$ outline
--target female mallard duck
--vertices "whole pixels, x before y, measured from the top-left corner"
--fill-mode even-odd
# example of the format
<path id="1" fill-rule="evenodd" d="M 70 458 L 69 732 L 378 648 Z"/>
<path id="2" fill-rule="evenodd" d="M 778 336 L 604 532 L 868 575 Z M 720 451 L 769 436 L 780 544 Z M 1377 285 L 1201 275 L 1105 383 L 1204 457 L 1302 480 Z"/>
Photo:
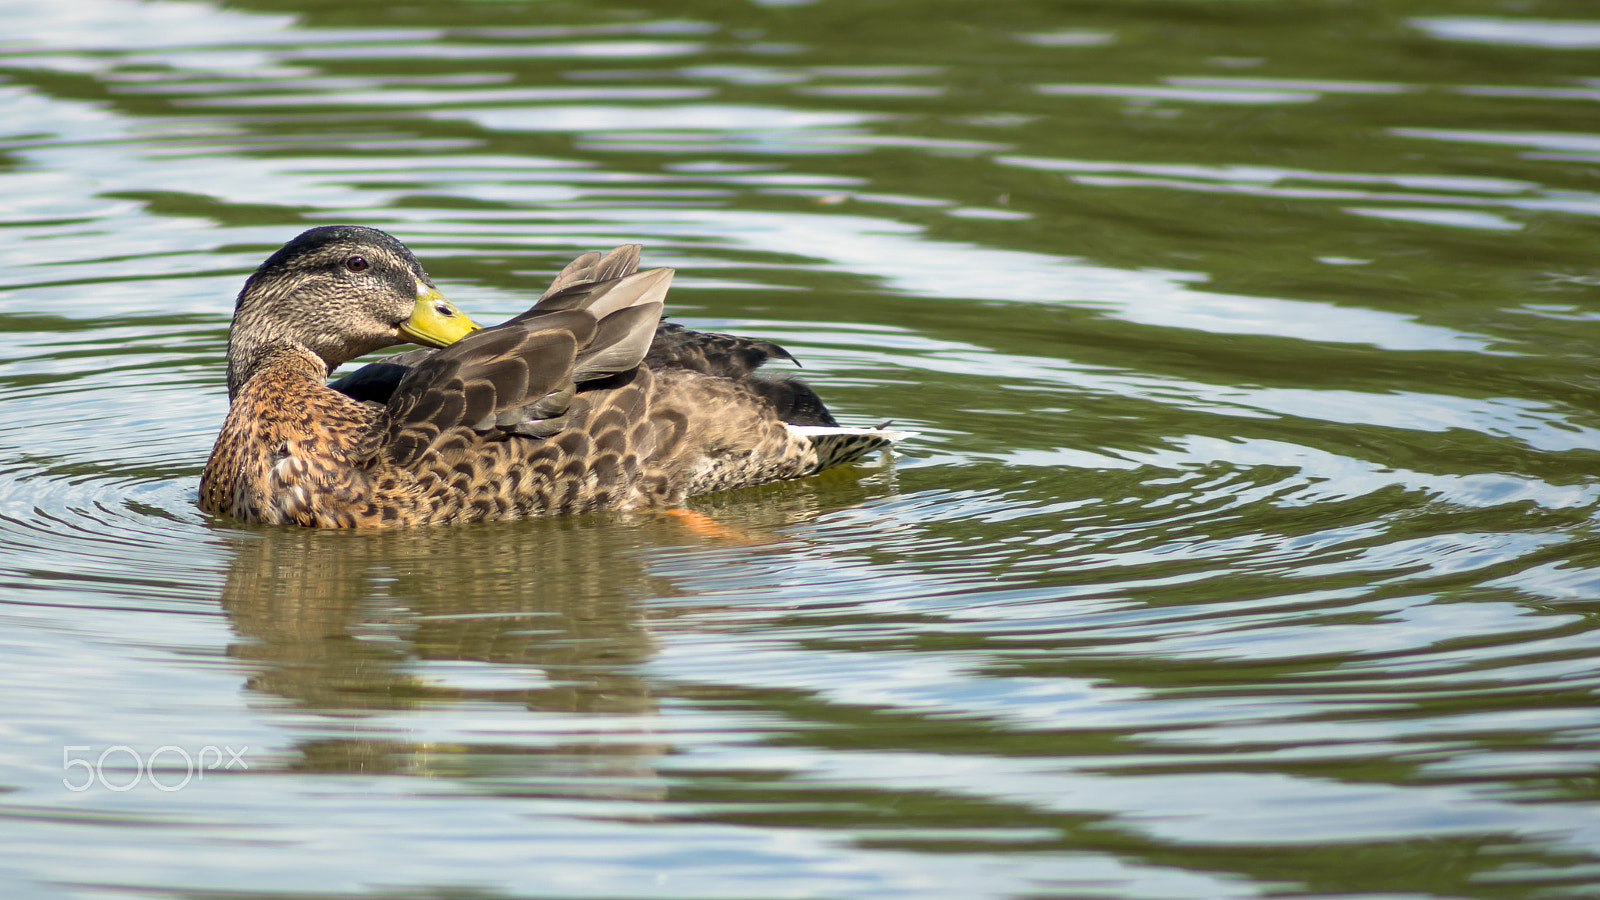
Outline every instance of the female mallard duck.
<path id="1" fill-rule="evenodd" d="M 251 522 L 322 527 L 370 527 L 499 520 L 601 509 L 676 505 L 689 496 L 805 476 L 886 448 L 899 434 L 880 430 L 840 428 L 812 390 L 795 379 L 752 374 L 768 357 L 792 358 L 774 343 L 697 332 L 660 321 L 672 269 L 637 272 L 638 245 L 580 256 L 565 268 L 533 308 L 501 325 L 481 329 L 440 295 L 409 249 L 389 234 L 360 226 L 328 226 L 306 231 L 268 258 L 248 280 L 238 298 L 229 343 L 229 411 L 201 479 L 200 504 L 205 510 Z M 334 367 L 374 350 L 406 341 L 444 349 L 416 350 L 367 367 L 331 385 L 324 382 Z"/>

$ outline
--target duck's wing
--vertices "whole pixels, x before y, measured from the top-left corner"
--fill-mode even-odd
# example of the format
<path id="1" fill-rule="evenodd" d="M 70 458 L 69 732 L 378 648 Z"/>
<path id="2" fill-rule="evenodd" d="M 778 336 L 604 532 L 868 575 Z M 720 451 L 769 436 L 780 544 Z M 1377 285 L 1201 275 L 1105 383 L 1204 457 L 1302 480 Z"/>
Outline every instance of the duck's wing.
<path id="1" fill-rule="evenodd" d="M 654 368 L 680 368 L 707 374 L 738 379 L 748 375 L 771 359 L 780 359 L 800 364 L 783 347 L 771 342 L 718 333 L 693 331 L 679 324 L 663 322 L 658 330 L 645 363 Z"/>
<path id="2" fill-rule="evenodd" d="M 790 361 L 799 367 L 799 362 L 782 347 L 772 342 L 712 332 L 693 331 L 675 323 L 664 322 L 657 331 L 645 361 L 646 365 L 657 369 L 676 368 L 739 381 L 773 407 L 782 422 L 797 425 L 831 427 L 839 425 L 815 391 L 799 379 L 785 375 L 766 375 L 755 371 L 773 358 Z"/>
<path id="3" fill-rule="evenodd" d="M 781 359 L 800 364 L 784 348 L 772 342 L 717 333 L 692 331 L 679 324 L 662 322 L 655 334 L 645 361 L 651 367 L 673 367 L 736 379 L 743 378 L 771 359 Z M 594 251 L 581 255 L 566 266 L 534 307 L 516 318 L 525 319 L 561 310 L 586 309 L 600 318 L 617 308 L 618 296 L 612 293 L 617 279 L 633 273 L 637 268 L 641 245 L 629 243 L 603 254 Z"/>
<path id="4" fill-rule="evenodd" d="M 642 245 L 628 243 L 604 253 L 593 251 L 577 256 L 561 270 L 533 308 L 512 321 L 524 320 L 534 315 L 569 309 L 591 309 L 610 295 L 610 288 L 636 272 Z M 367 365 L 330 383 L 329 387 L 358 400 L 384 405 L 388 403 L 400 383 L 411 370 L 438 352 L 431 348 L 416 348 Z M 626 297 L 626 292 L 612 297 L 612 304 L 594 318 L 602 318 L 605 313 L 617 309 L 615 302 Z"/>
<path id="5" fill-rule="evenodd" d="M 591 309 L 554 310 L 531 318 L 526 316 L 474 333 L 406 368 L 371 432 L 370 453 L 395 465 L 408 466 L 448 445 L 468 446 L 472 434 L 504 439 L 516 435 L 543 437 L 558 432 L 578 385 L 627 371 L 640 365 L 650 343 L 672 275 L 671 269 L 658 269 L 600 283 L 608 300 L 597 317 Z"/>
<path id="6" fill-rule="evenodd" d="M 637 269 L 642 244 L 629 244 L 617 247 L 605 254 L 595 251 L 584 253 L 570 262 L 561 270 L 541 297 L 541 303 L 571 288 L 586 284 L 620 278 L 634 273 Z"/>
<path id="7" fill-rule="evenodd" d="M 653 368 L 676 368 L 744 381 L 776 409 L 783 421 L 796 424 L 825 425 L 836 424 L 818 396 L 805 383 L 788 376 L 756 375 L 755 370 L 774 357 L 800 363 L 776 343 L 723 334 L 693 331 L 675 323 L 661 322 L 650 340 L 644 364 Z M 328 386 L 358 400 L 382 405 L 387 404 L 402 380 L 412 369 L 440 351 L 420 347 L 369 364 L 333 382 Z M 512 321 L 526 321 L 534 316 L 537 308 Z M 585 300 L 594 299 L 587 286 L 580 286 Z M 632 347 L 619 358 L 631 357 Z M 543 309 L 539 315 L 558 310 Z"/>

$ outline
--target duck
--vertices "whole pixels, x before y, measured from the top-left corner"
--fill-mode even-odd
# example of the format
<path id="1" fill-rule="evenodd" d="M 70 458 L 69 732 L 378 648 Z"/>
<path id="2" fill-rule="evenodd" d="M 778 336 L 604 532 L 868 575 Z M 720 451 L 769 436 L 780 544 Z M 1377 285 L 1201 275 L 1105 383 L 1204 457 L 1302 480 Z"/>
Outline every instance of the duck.
<path id="1" fill-rule="evenodd" d="M 209 513 L 241 522 L 321 528 L 373 528 L 460 524 L 607 510 L 678 509 L 692 496 L 809 476 L 889 449 L 905 432 L 841 426 L 811 387 L 794 377 L 757 371 L 770 360 L 796 361 L 774 342 L 689 329 L 664 319 L 664 301 L 674 273 L 669 267 L 639 271 L 640 245 L 584 253 L 565 266 L 531 308 L 496 326 L 481 327 L 443 295 L 409 248 L 390 233 L 364 226 L 332 225 L 307 229 L 273 253 L 247 278 L 235 302 L 227 353 L 228 410 L 200 480 L 198 505 Z M 337 367 L 372 352 L 409 342 L 419 348 L 382 358 L 336 381 L 327 380 Z"/>

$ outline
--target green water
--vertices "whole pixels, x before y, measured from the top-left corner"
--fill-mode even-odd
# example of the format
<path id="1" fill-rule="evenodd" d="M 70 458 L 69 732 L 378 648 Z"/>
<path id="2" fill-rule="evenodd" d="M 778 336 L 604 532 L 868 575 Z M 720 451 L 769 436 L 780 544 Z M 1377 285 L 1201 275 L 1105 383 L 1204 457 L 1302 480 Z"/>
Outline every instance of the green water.
<path id="1" fill-rule="evenodd" d="M 1592 534 L 1600 504 L 1600 15 L 1589 1 L 1273 0 L 348 3 L 10 0 L 0 4 L 0 886 L 5 897 L 1056 898 L 1577 898 L 1600 892 L 1600 544 Z M 195 483 L 227 404 L 222 367 L 232 297 L 258 261 L 305 227 L 338 221 L 383 227 L 408 242 L 452 299 L 482 322 L 517 314 L 577 252 L 640 241 L 646 264 L 679 270 L 668 307 L 678 322 L 780 341 L 843 420 L 917 431 L 893 462 L 695 501 L 727 534 L 696 533 L 674 520 L 616 515 L 370 535 L 243 527 L 198 512 Z"/>

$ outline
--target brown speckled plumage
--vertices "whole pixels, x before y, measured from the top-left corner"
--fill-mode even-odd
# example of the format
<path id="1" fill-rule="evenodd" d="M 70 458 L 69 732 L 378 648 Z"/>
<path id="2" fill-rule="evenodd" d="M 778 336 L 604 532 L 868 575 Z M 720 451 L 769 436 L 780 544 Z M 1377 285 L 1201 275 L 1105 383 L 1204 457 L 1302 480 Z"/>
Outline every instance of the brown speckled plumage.
<path id="1" fill-rule="evenodd" d="M 230 409 L 201 480 L 200 506 L 243 521 L 323 527 L 374 527 L 497 520 L 604 509 L 680 504 L 688 496 L 804 476 L 887 447 L 895 434 L 867 429 L 842 429 L 810 389 L 793 378 L 762 376 L 754 370 L 770 358 L 791 358 L 774 343 L 689 330 L 659 321 L 672 270 L 637 272 L 638 246 L 587 254 L 569 263 L 535 307 L 500 326 L 479 330 L 442 300 L 410 253 L 392 237 L 371 229 L 335 225 L 302 234 L 266 262 L 241 291 L 230 341 Z M 408 340 L 448 346 L 391 356 L 328 386 L 327 372 L 358 354 Z"/>

